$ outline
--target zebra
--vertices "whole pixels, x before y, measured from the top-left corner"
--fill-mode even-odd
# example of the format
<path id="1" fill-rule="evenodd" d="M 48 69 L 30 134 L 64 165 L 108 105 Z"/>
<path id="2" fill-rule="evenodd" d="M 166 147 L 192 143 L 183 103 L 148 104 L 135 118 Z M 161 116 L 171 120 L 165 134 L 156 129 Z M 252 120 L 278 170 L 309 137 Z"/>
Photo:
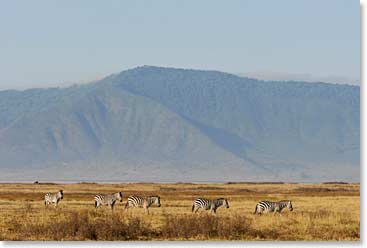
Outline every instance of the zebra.
<path id="1" fill-rule="evenodd" d="M 110 206 L 112 211 L 113 211 L 116 201 L 119 200 L 121 203 L 122 201 L 122 193 L 120 192 L 116 192 L 118 193 L 108 194 L 96 194 L 94 198 L 95 202 L 95 209 L 96 209 L 103 205 L 107 205 Z"/>
<path id="2" fill-rule="evenodd" d="M 274 216 L 277 212 L 280 216 L 282 209 L 287 208 L 291 211 L 293 211 L 293 207 L 291 201 L 287 200 L 283 200 L 278 202 L 262 201 L 256 204 L 254 214 L 262 215 L 260 214 L 265 213 L 274 212 Z"/>
<path id="3" fill-rule="evenodd" d="M 60 190 L 56 193 L 46 193 L 44 196 L 44 203 L 46 208 L 47 208 L 49 204 L 54 203 L 55 208 L 56 208 L 60 200 L 63 199 L 63 190 Z"/>
<path id="4" fill-rule="evenodd" d="M 201 208 L 205 210 L 210 210 L 210 212 L 216 214 L 217 209 L 222 206 L 229 208 L 229 204 L 227 199 L 223 198 L 216 199 L 214 200 L 210 200 L 203 198 L 197 198 L 193 203 L 192 208 L 192 212 L 196 213 L 200 208 Z"/>
<path id="5" fill-rule="evenodd" d="M 156 207 L 160 207 L 161 205 L 160 200 L 160 196 L 151 196 L 145 197 L 133 195 L 131 195 L 130 197 L 129 195 L 127 202 L 125 206 L 125 210 L 128 210 L 128 208 L 133 207 L 145 208 L 144 209 L 145 213 L 148 214 L 149 214 L 149 212 L 148 208 L 154 204 L 158 206 Z"/>

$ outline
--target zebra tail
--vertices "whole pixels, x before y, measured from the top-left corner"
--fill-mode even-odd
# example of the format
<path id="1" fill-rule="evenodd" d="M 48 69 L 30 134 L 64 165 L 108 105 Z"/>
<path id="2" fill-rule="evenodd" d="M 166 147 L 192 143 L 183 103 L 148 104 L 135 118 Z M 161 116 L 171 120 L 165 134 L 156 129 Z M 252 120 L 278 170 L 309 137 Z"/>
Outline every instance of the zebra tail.
<path id="1" fill-rule="evenodd" d="M 192 206 L 192 213 L 194 211 L 195 205 L 194 203 Z"/>
<path id="2" fill-rule="evenodd" d="M 257 204 L 255 207 L 255 210 L 253 214 L 256 214 L 257 212 Z"/>
<path id="3" fill-rule="evenodd" d="M 95 201 L 95 209 L 97 206 L 97 201 Z"/>

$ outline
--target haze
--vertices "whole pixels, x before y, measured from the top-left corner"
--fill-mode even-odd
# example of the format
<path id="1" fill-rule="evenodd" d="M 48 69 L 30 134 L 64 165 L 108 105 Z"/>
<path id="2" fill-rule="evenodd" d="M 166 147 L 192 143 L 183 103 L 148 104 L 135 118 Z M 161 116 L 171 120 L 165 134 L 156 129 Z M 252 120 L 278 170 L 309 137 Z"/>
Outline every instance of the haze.
<path id="1" fill-rule="evenodd" d="M 326 78 L 343 78 L 342 83 L 358 84 L 360 77 L 360 10 L 359 1 L 315 0 L 283 1 L 191 1 L 184 1 L 8 1 L 2 2 L 0 10 L 0 68 L 0 89 L 11 88 L 24 88 L 65 85 L 99 79 L 106 75 L 142 65 L 150 65 L 174 67 L 217 70 L 240 74 L 263 72 L 259 77 L 273 73 L 286 73 L 290 75 L 311 75 L 316 80 Z M 302 77 L 297 79 L 308 81 Z"/>

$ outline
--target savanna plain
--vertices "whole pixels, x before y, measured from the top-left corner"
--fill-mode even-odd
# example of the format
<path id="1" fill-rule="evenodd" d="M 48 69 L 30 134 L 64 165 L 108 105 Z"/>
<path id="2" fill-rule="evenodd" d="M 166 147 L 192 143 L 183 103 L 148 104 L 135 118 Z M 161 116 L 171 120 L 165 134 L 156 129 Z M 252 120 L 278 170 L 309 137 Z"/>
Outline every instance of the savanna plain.
<path id="1" fill-rule="evenodd" d="M 48 183 L 28 184 L 18 184 L 14 183 L 0 184 L 0 240 L 312 240 L 316 241 L 337 240 L 360 240 L 360 184 L 335 183 L 305 184 L 269 183 L 225 183 L 221 184 L 165 183 L 98 184 L 94 183 L 59 184 Z M 294 211 L 283 210 L 281 216 L 270 214 L 259 216 L 253 214 L 256 203 L 262 200 L 278 201 L 283 200 L 292 200 Z M 223 197 L 228 199 L 230 208 L 219 208 L 216 215 L 202 210 L 195 214 L 191 212 L 192 202 L 197 196 L 212 199 Z M 145 214 L 143 209 L 131 208 L 124 212 L 127 197 L 133 194 L 145 196 L 156 195 L 161 196 L 161 207 L 149 207 L 149 214 Z M 113 212 L 107 206 L 94 210 L 94 193 L 112 193 L 120 191 L 123 195 L 123 202 L 117 202 Z M 43 196 L 48 192 L 56 192 L 61 189 L 65 192 L 57 208 L 51 207 L 45 208 Z"/>

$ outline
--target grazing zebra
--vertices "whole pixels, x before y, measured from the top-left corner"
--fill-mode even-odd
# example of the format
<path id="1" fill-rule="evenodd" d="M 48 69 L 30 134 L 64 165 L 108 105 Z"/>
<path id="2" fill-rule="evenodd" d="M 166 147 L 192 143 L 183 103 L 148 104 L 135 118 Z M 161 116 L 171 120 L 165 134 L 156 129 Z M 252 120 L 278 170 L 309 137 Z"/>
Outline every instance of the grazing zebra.
<path id="1" fill-rule="evenodd" d="M 159 207 L 161 206 L 160 200 L 160 196 L 152 196 L 144 197 L 133 195 L 131 196 L 129 196 L 127 202 L 125 206 L 125 210 L 126 210 L 131 207 L 135 207 L 144 208 L 145 213 L 148 214 L 149 214 L 149 210 L 148 209 L 151 205 L 156 204 L 158 208 Z"/>
<path id="2" fill-rule="evenodd" d="M 193 203 L 192 208 L 192 212 L 196 213 L 200 208 L 201 208 L 205 210 L 210 210 L 210 212 L 216 214 L 216 210 L 221 206 L 226 206 L 224 207 L 229 208 L 229 204 L 227 199 L 223 198 L 216 199 L 214 200 L 210 200 L 202 198 L 197 198 Z"/>
<path id="3" fill-rule="evenodd" d="M 60 190 L 56 193 L 46 193 L 44 197 L 44 201 L 45 207 L 48 207 L 49 204 L 54 203 L 55 208 L 56 208 L 60 200 L 63 199 L 63 190 Z"/>
<path id="4" fill-rule="evenodd" d="M 283 201 L 276 202 L 262 201 L 256 204 L 254 215 L 256 213 L 260 215 L 263 213 L 265 213 L 274 212 L 274 216 L 276 213 L 280 214 L 282 210 L 282 209 L 287 208 L 291 211 L 293 211 L 293 209 L 291 201 L 287 200 L 283 200 Z"/>
<path id="5" fill-rule="evenodd" d="M 108 194 L 96 194 L 94 198 L 95 200 L 95 209 L 96 209 L 103 205 L 107 205 L 111 207 L 111 210 L 113 210 L 115 203 L 118 199 L 121 203 L 122 201 L 122 193 L 120 192 L 116 192 L 118 193 Z"/>

